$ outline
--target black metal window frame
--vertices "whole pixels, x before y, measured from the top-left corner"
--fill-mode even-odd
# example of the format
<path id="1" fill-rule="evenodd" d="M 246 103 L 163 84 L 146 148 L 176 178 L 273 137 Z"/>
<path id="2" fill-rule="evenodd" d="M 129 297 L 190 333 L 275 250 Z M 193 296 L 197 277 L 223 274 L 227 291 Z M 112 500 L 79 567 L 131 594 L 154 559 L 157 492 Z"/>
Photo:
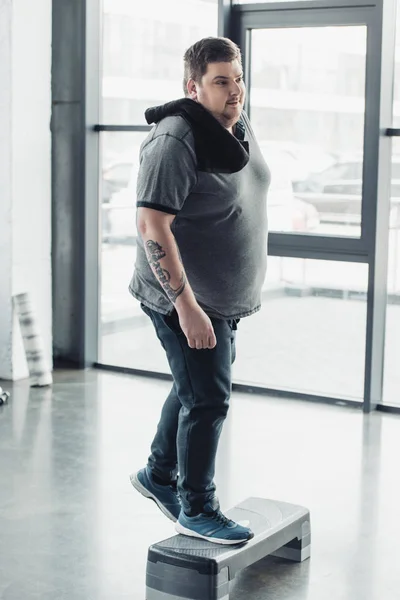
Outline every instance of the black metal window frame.
<path id="1" fill-rule="evenodd" d="M 251 30 L 277 27 L 363 25 L 367 26 L 367 54 L 366 67 L 364 147 L 362 229 L 360 238 L 300 234 L 270 233 L 268 251 L 272 256 L 366 263 L 369 268 L 368 285 L 364 393 L 364 402 L 353 402 L 343 399 L 234 383 L 234 389 L 342 405 L 361 406 L 366 414 L 375 409 L 400 412 L 398 408 L 380 404 L 382 400 L 387 293 L 388 234 L 390 194 L 391 137 L 400 135 L 400 130 L 392 127 L 396 0 L 322 0 L 299 0 L 285 3 L 243 4 L 232 5 L 230 0 L 219 0 L 218 15 L 218 34 L 231 38 L 239 44 L 243 54 L 246 80 L 250 91 Z M 93 178 L 93 172 L 99 173 L 99 133 L 104 132 L 148 132 L 152 127 L 145 125 L 120 125 L 99 123 L 100 107 L 100 39 L 102 8 L 99 2 L 87 0 L 87 17 L 86 66 L 92 66 L 91 78 L 86 75 L 86 223 L 91 225 L 99 220 L 98 186 L 100 177 Z M 93 275 L 93 266 L 97 263 L 100 250 L 100 237 L 98 232 L 86 235 L 85 288 L 85 363 L 108 369 L 168 379 L 167 374 L 103 365 L 98 363 L 98 275 Z M 93 87 L 93 80 L 97 78 L 97 85 Z M 97 309 L 93 310 L 94 301 Z"/>

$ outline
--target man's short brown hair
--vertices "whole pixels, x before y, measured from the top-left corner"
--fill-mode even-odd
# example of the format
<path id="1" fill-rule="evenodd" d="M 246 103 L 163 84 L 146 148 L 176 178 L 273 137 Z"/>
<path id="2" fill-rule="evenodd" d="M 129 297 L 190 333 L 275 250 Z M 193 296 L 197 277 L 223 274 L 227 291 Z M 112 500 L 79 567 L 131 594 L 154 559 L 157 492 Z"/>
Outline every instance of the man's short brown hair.
<path id="1" fill-rule="evenodd" d="M 208 37 L 200 40 L 191 46 L 184 54 L 184 73 L 183 86 L 185 97 L 187 94 L 187 82 L 191 79 L 199 83 L 202 77 L 206 72 L 209 63 L 224 62 L 231 62 L 237 59 L 241 63 L 242 61 L 240 48 L 228 38 L 220 37 Z"/>

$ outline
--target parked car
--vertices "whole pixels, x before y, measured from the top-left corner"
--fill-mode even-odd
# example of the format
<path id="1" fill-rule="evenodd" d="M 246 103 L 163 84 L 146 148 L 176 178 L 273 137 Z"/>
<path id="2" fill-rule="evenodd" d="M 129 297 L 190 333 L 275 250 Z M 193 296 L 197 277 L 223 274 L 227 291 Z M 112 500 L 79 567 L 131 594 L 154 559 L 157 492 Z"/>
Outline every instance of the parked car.
<path id="1" fill-rule="evenodd" d="M 130 183 L 134 169 L 137 169 L 139 148 L 135 150 L 108 163 L 102 173 L 101 191 L 102 203 L 102 237 L 105 242 L 112 234 L 112 225 L 110 221 L 110 203 L 115 194 L 119 193 L 128 187 Z"/>
<path id="2" fill-rule="evenodd" d="M 294 232 L 309 232 L 315 230 L 319 224 L 319 216 L 317 210 L 309 203 L 295 197 L 291 179 L 287 170 L 287 163 L 282 161 L 280 156 L 269 154 L 268 156 L 264 151 L 264 156 L 271 172 L 271 181 L 267 199 L 267 206 L 269 231 L 289 233 Z"/>
<path id="3" fill-rule="evenodd" d="M 296 185 L 304 181 L 313 173 L 322 171 L 333 165 L 337 161 L 337 156 L 325 151 L 320 146 L 313 146 L 285 141 L 280 142 L 276 141 L 261 141 L 259 144 L 261 150 L 267 159 L 271 155 L 279 159 L 280 162 L 285 163 L 286 170 L 296 190 Z"/>
<path id="4" fill-rule="evenodd" d="M 363 156 L 353 156 L 342 158 L 330 167 L 318 173 L 313 173 L 305 181 L 294 183 L 295 193 L 314 205 L 321 216 L 326 214 L 341 215 L 361 215 Z M 391 198 L 400 198 L 400 156 L 395 155 L 392 160 L 391 171 Z"/>
<path id="5" fill-rule="evenodd" d="M 115 193 L 128 186 L 131 175 L 133 163 L 132 156 L 123 157 L 106 165 L 102 173 L 102 184 L 101 182 L 102 198 L 102 202 L 108 202 Z"/>

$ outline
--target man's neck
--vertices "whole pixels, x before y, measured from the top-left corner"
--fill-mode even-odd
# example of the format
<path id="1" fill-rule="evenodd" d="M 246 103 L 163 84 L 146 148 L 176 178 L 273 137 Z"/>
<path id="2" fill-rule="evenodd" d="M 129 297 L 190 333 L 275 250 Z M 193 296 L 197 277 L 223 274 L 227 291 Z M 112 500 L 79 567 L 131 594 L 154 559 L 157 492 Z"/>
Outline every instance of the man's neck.
<path id="1" fill-rule="evenodd" d="M 230 119 L 229 121 L 220 116 L 221 115 L 217 115 L 214 113 L 212 113 L 214 117 L 218 120 L 220 124 L 232 134 L 233 134 L 235 125 L 236 125 L 236 122 L 232 122 Z"/>
<path id="2" fill-rule="evenodd" d="M 231 133 L 233 136 L 234 134 L 236 123 L 232 124 L 227 124 L 221 123 L 229 133 Z"/>

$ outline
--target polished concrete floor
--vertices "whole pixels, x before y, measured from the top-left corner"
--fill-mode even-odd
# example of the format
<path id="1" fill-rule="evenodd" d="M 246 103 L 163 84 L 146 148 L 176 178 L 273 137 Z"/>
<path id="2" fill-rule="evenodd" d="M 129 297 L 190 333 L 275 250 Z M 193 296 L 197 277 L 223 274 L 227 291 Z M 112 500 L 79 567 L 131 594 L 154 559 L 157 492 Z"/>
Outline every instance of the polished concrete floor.
<path id="1" fill-rule="evenodd" d="M 162 402 L 169 389 L 169 383 L 91 370 L 57 372 L 52 389 L 30 389 L 27 381 L 2 386 L 13 392 L 9 404 L 0 408 L 0 600 L 144 600 L 146 556 L 148 545 L 174 534 L 173 526 L 154 506 L 130 487 L 129 472 L 144 465 Z M 400 417 L 380 413 L 364 416 L 360 410 L 234 393 L 231 410 L 222 435 L 217 464 L 216 482 L 223 508 L 228 508 L 249 496 L 260 496 L 308 506 L 312 520 L 312 558 L 301 564 L 294 564 L 268 557 L 241 573 L 232 586 L 230 600 L 398 600 L 400 596 Z"/>

